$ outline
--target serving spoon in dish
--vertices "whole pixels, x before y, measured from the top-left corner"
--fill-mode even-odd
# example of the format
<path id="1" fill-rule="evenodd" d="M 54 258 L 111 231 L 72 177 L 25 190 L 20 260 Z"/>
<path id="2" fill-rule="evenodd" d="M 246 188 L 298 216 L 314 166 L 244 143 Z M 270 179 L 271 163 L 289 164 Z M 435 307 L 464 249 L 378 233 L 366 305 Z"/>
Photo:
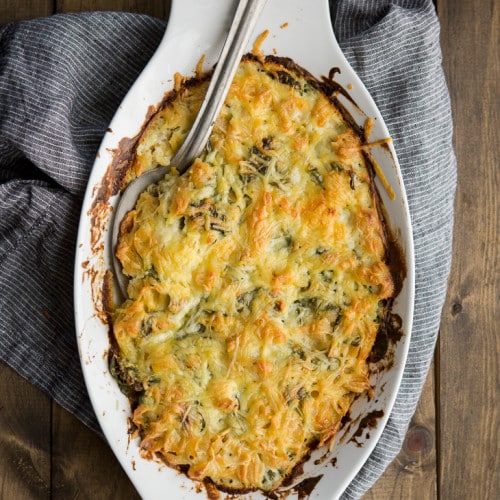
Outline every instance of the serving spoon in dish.
<path id="1" fill-rule="evenodd" d="M 113 264 L 116 280 L 123 297 L 127 296 L 128 280 L 122 270 L 121 264 L 116 256 L 116 245 L 119 237 L 121 221 L 128 212 L 133 209 L 140 194 L 150 185 L 162 179 L 171 168 L 175 167 L 178 172 L 182 174 L 202 152 L 209 138 L 226 97 L 244 51 L 249 42 L 258 18 L 267 0 L 240 0 L 237 7 L 226 39 L 210 82 L 208 89 L 194 123 L 184 142 L 172 158 L 169 166 L 155 168 L 142 174 L 131 182 L 126 188 L 121 195 L 116 208 L 112 228 L 112 242 Z"/>

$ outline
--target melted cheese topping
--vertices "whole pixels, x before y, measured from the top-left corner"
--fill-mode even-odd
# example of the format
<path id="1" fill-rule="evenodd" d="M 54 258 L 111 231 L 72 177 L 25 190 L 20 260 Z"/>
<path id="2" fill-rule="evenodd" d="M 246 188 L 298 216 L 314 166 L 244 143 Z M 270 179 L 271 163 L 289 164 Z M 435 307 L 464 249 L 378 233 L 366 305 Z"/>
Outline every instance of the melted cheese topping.
<path id="1" fill-rule="evenodd" d="M 172 466 L 181 466 L 192 479 L 210 480 L 222 488 L 274 490 L 313 447 L 331 443 L 355 396 L 369 389 L 367 360 L 383 317 L 385 300 L 393 293 L 393 282 L 384 258 L 386 252 L 383 228 L 378 212 L 369 171 L 361 151 L 361 142 L 329 99 L 309 79 L 270 60 L 264 63 L 248 58 L 242 62 L 205 152 L 183 176 L 174 172 L 142 194 L 135 209 L 124 220 L 117 253 L 130 280 L 128 299 L 114 313 L 113 331 L 118 345 L 116 356 L 118 377 L 141 394 L 133 416 L 145 455 L 157 455 Z M 157 165 L 166 165 L 188 130 L 207 84 L 184 86 L 148 126 L 140 142 L 133 170 L 137 173 Z"/>

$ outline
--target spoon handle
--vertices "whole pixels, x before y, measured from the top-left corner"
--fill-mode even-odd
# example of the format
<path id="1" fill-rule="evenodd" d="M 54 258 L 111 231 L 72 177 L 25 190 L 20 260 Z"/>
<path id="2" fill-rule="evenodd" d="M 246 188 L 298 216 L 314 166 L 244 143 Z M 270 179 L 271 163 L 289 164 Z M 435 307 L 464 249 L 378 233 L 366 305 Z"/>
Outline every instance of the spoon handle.
<path id="1" fill-rule="evenodd" d="M 172 159 L 171 163 L 180 173 L 184 172 L 205 147 L 224 102 L 244 51 L 249 42 L 258 17 L 267 0 L 240 0 L 229 31 L 210 82 L 206 95 L 194 123 L 182 145 Z"/>

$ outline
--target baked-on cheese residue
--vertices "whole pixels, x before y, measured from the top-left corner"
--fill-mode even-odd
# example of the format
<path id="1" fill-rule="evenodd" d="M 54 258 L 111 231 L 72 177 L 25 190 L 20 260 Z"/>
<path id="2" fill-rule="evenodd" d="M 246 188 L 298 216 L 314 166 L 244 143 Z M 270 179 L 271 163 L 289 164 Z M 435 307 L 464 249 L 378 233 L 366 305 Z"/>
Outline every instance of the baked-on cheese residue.
<path id="1" fill-rule="evenodd" d="M 121 381 L 139 395 L 133 415 L 145 456 L 156 456 L 197 480 L 210 480 L 221 489 L 275 489 L 312 448 L 331 443 L 355 396 L 369 389 L 367 360 L 394 286 L 385 258 L 386 244 L 370 172 L 360 147 L 362 142 L 317 83 L 290 63 L 273 58 L 246 57 L 242 62 L 206 150 L 182 176 L 174 172 L 142 194 L 135 209 L 124 220 L 117 253 L 130 280 L 127 300 L 114 311 L 113 330 L 115 339 L 114 368 Z M 132 175 L 168 162 L 190 128 L 207 81 L 187 83 L 171 97 L 145 130 L 137 149 Z"/>

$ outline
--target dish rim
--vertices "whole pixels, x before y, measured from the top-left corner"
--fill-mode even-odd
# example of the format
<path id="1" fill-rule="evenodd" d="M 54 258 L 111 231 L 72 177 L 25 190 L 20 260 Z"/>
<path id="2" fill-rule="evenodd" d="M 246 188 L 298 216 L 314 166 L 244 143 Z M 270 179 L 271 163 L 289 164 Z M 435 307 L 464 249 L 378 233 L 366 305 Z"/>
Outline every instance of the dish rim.
<path id="1" fill-rule="evenodd" d="M 155 485 L 151 486 L 151 479 L 182 484 L 185 498 L 198 497 L 194 482 L 167 467 L 140 458 L 136 441 L 130 441 L 126 431 L 128 402 L 107 367 L 108 327 L 101 322 L 94 300 L 96 291 L 89 274 L 89 265 L 103 280 L 105 270 L 110 269 L 108 228 L 111 214 L 101 236 L 103 246 L 101 255 L 94 254 L 91 239 L 92 224 L 89 215 L 103 179 L 113 160 L 113 153 L 123 138 L 135 136 L 141 129 L 150 106 L 158 105 L 173 83 L 173 74 L 178 71 L 186 75 L 193 71 L 199 58 L 205 52 L 208 66 L 215 62 L 217 52 L 223 41 L 223 29 L 230 18 L 233 1 L 205 0 L 200 11 L 193 18 L 193 4 L 200 5 L 196 0 L 173 0 L 170 17 L 165 36 L 152 58 L 119 107 L 104 137 L 91 172 L 80 219 L 75 260 L 75 317 L 78 347 L 85 381 L 93 407 L 105 436 L 122 466 L 141 495 L 146 498 L 156 498 Z M 414 288 L 414 257 L 410 215 L 400 169 L 393 145 L 389 144 L 387 149 L 390 159 L 381 151 L 375 152 L 376 159 L 390 179 L 398 197 L 396 204 L 390 200 L 380 183 L 376 181 L 386 211 L 390 214 L 389 225 L 399 236 L 404 250 L 407 272 L 402 291 L 395 302 L 395 308 L 405 320 L 405 334 L 395 348 L 395 366 L 389 371 L 392 376 L 379 382 L 389 389 L 383 403 L 384 415 L 379 421 L 376 429 L 371 430 L 371 439 L 363 439 L 364 448 L 345 445 L 345 453 L 335 450 L 343 462 L 334 466 L 322 464 L 309 470 L 306 465 L 306 474 L 320 472 L 325 475 L 314 490 L 313 494 L 332 498 L 340 495 L 359 471 L 378 441 L 394 404 L 408 354 L 413 316 Z M 374 135 L 378 138 L 390 136 L 387 128 L 371 97 L 345 59 L 334 37 L 329 19 L 328 0 L 310 3 L 305 10 L 303 0 L 270 0 L 254 33 L 259 34 L 265 26 L 273 30 L 262 46 L 265 53 L 276 50 L 278 56 L 289 57 L 317 77 L 330 69 L 324 67 L 324 61 L 331 56 L 342 72 L 334 79 L 344 87 L 353 86 L 350 94 L 366 115 L 375 118 Z M 310 43 L 323 48 L 314 52 L 314 61 L 304 64 L 304 59 L 310 56 L 303 47 L 295 47 L 301 40 L 296 38 L 298 24 L 316 28 Z M 107 201 L 111 208 L 116 202 L 116 195 Z M 208 14 L 219 23 L 207 23 Z M 324 28 L 318 30 L 318 18 Z M 354 411 L 361 401 L 355 401 Z M 343 466 L 350 461 L 352 466 Z M 257 498 L 258 492 L 250 497 Z"/>

